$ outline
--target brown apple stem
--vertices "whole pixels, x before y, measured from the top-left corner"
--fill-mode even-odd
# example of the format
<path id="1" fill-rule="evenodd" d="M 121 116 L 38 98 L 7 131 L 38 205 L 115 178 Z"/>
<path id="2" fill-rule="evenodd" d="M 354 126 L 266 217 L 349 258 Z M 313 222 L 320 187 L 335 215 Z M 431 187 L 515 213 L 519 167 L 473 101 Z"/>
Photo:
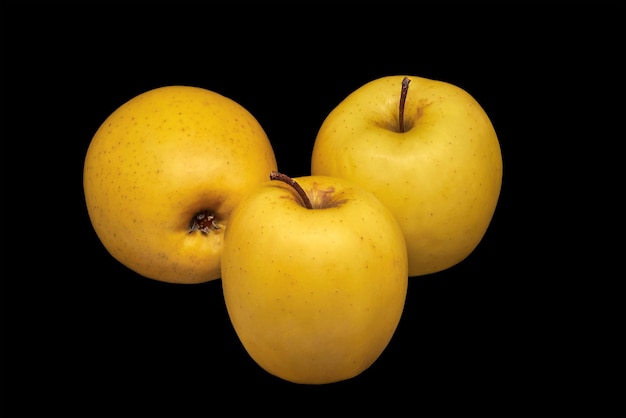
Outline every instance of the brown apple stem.
<path id="1" fill-rule="evenodd" d="M 270 174 L 270 180 L 278 180 L 288 184 L 295 189 L 298 194 L 303 202 L 305 207 L 308 209 L 313 209 L 311 202 L 305 191 L 302 188 L 295 180 L 288 176 L 282 173 L 273 170 Z"/>
<path id="2" fill-rule="evenodd" d="M 401 93 L 400 97 L 399 106 L 399 132 L 403 133 L 405 130 L 404 116 L 405 104 L 407 96 L 410 80 L 408 77 L 404 77 L 402 81 Z"/>

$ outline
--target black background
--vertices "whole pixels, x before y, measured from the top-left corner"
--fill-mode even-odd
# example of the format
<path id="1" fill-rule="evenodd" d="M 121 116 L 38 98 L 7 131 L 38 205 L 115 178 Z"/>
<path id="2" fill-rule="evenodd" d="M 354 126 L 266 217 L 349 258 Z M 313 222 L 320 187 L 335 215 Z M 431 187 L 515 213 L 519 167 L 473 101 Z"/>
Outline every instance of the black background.
<path id="1" fill-rule="evenodd" d="M 624 416 L 624 36 L 624 5 L 598 2 L 401 3 L 219 3 L 83 2 L 74 4 L 2 2 L 3 251 L 2 256 L 2 415 L 6 417 L 170 416 L 345 416 L 371 414 L 378 416 L 534 416 L 593 417 Z M 308 175 L 313 140 L 324 118 L 345 96 L 368 81 L 389 74 L 411 74 L 448 81 L 469 91 L 489 114 L 499 136 L 504 162 L 503 188 L 495 216 L 481 244 L 465 261 L 444 272 L 411 279 L 405 311 L 393 340 L 375 364 L 355 379 L 325 386 L 294 385 L 267 374 L 250 359 L 238 341 L 225 310 L 219 280 L 200 285 L 171 285 L 143 278 L 116 262 L 100 244 L 89 222 L 82 192 L 82 165 L 90 139 L 104 119 L 121 104 L 148 89 L 171 84 L 193 85 L 213 90 L 237 101 L 255 115 L 272 141 L 280 170 L 293 176 Z"/>

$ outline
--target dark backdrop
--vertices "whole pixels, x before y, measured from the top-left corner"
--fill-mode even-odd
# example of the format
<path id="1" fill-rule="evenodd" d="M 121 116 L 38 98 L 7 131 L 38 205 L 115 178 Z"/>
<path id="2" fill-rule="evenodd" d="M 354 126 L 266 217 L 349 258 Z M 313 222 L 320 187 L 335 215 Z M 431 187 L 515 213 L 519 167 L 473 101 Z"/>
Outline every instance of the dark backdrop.
<path id="1" fill-rule="evenodd" d="M 3 417 L 234 416 L 444 416 L 595 417 L 624 416 L 624 5 L 596 1 L 585 3 L 515 2 L 243 3 L 157 2 L 2 3 L 2 156 L 3 160 L 2 345 L 2 413 Z M 234 99 L 256 116 L 272 141 L 280 170 L 293 176 L 308 175 L 313 140 L 323 119 L 340 100 L 367 81 L 389 74 L 410 74 L 445 80 L 468 90 L 488 112 L 499 136 L 505 165 L 501 199 L 487 235 L 469 258 L 447 271 L 411 280 L 404 315 L 390 346 L 370 369 L 350 381 L 321 386 L 292 385 L 265 373 L 250 359 L 238 341 L 225 310 L 219 280 L 200 285 L 172 285 L 145 279 L 116 262 L 100 244 L 89 222 L 82 192 L 82 163 L 92 135 L 111 112 L 135 95 L 162 85 L 185 84 L 208 88 Z"/>

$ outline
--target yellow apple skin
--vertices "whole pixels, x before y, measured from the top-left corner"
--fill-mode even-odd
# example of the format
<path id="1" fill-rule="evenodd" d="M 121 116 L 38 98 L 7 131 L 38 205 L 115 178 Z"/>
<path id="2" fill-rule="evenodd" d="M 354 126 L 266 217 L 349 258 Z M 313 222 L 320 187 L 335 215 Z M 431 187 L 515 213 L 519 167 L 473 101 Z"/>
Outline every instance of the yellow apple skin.
<path id="1" fill-rule="evenodd" d="M 275 155 L 266 134 L 256 119 L 238 103 L 215 92 L 196 87 L 175 85 L 157 88 L 136 96 L 115 110 L 98 129 L 89 146 L 84 163 L 83 182 L 86 204 L 92 224 L 100 240 L 113 257 L 134 271 L 148 278 L 170 283 L 202 283 L 219 278 L 224 233 L 227 229 L 230 214 L 245 194 L 267 180 L 268 173 L 276 168 Z M 215 216 L 215 222 L 221 229 L 189 232 L 190 223 L 195 214 L 204 210 Z"/>
<path id="2" fill-rule="evenodd" d="M 503 162 L 498 138 L 489 118 L 477 101 L 463 89 L 445 82 L 408 75 L 410 81 L 405 110 L 405 132 L 398 131 L 399 99 L 403 74 L 379 78 L 367 83 L 345 98 L 325 119 L 315 140 L 311 165 L 311 174 L 346 178 L 371 191 L 391 210 L 403 230 L 409 252 L 409 276 L 419 276 L 438 272 L 454 266 L 463 260 L 478 246 L 491 222 L 499 197 L 502 182 Z"/>
<path id="3" fill-rule="evenodd" d="M 222 267 L 222 283 L 226 306 L 234 328 L 247 352 L 266 371 L 287 381 L 302 384 L 325 384 L 352 378 L 364 371 L 379 357 L 390 341 L 402 314 L 407 291 L 408 265 L 404 237 L 392 214 L 370 193 L 344 180 L 318 176 L 306 176 L 295 179 L 307 193 L 315 205 L 332 199 L 337 206 L 321 209 L 307 209 L 302 205 L 291 187 L 279 181 L 268 182 L 244 199 L 232 214 L 230 226 L 226 233 Z"/>

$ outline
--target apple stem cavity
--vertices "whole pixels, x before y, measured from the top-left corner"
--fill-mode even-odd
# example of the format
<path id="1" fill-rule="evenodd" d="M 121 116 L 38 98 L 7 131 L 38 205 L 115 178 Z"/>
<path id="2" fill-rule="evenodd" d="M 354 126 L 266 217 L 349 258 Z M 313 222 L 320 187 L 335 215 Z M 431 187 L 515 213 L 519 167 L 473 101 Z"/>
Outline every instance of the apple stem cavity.
<path id="1" fill-rule="evenodd" d="M 281 181 L 289 185 L 296 190 L 304 205 L 308 209 L 313 209 L 312 203 L 306 193 L 298 183 L 292 178 L 282 173 L 273 170 L 270 174 L 270 180 L 276 180 Z"/>
<path id="2" fill-rule="evenodd" d="M 402 81 L 401 88 L 401 92 L 399 104 L 399 132 L 401 133 L 405 132 L 404 114 L 405 106 L 410 80 L 408 77 L 404 77 Z"/>
<path id="3" fill-rule="evenodd" d="M 206 209 L 195 214 L 191 221 L 189 225 L 189 233 L 199 231 L 204 234 L 208 234 L 212 230 L 217 230 L 221 228 L 215 221 L 215 215 L 211 214 Z"/>

